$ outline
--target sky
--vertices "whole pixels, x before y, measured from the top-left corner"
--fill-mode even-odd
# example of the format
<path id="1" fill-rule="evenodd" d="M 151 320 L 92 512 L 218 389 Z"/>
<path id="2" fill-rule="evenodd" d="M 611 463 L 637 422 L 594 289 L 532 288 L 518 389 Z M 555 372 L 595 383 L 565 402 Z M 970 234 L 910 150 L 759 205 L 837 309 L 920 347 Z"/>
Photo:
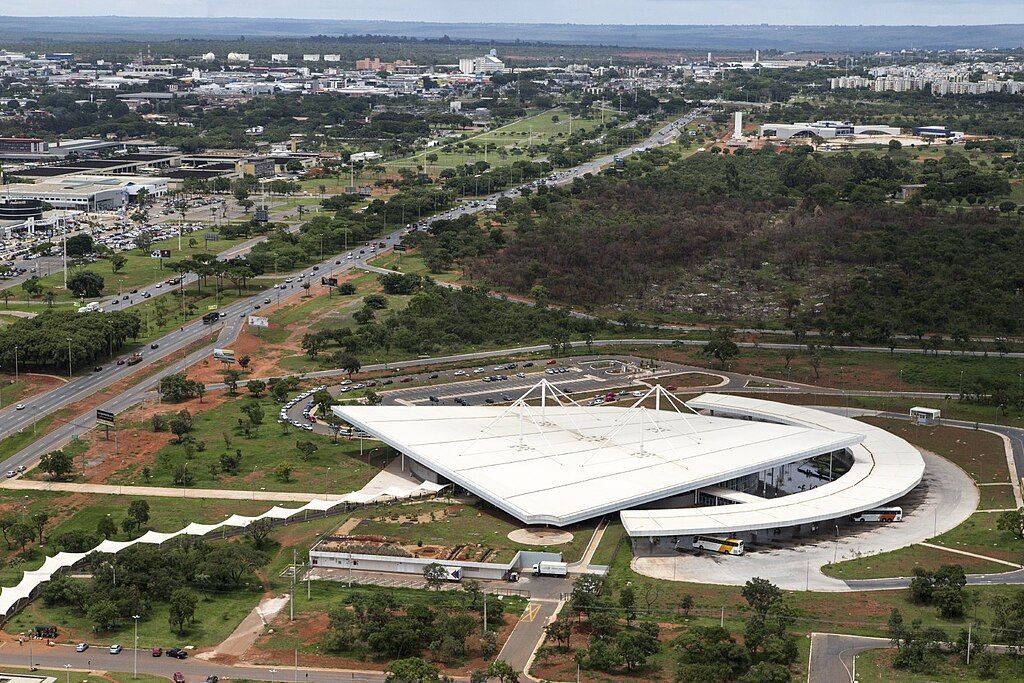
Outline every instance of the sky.
<path id="1" fill-rule="evenodd" d="M 82 16 L 97 15 L 195 17 L 265 17 L 451 22 L 627 24 L 760 24 L 847 25 L 912 24 L 942 25 L 1024 23 L 1024 0 L 811 0 L 356 0 L 305 0 L 286 2 L 279 0 L 11 0 L 0 0 L 0 15 L 29 16 Z"/>

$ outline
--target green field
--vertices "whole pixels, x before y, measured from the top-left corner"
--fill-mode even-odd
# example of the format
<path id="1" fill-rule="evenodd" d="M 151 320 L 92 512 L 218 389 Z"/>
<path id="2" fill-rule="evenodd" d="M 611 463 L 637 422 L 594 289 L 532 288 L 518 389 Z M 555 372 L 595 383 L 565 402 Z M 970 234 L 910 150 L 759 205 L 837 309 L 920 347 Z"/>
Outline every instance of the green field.
<path id="1" fill-rule="evenodd" d="M 878 649 L 859 653 L 856 658 L 857 682 L 862 683 L 978 683 L 985 681 L 992 683 L 1016 683 L 1024 678 L 1024 668 L 1020 661 L 1007 656 L 996 656 L 996 673 L 994 677 L 983 677 L 975 666 L 967 667 L 955 657 L 941 657 L 933 669 L 925 674 L 892 668 L 894 650 Z"/>
<path id="2" fill-rule="evenodd" d="M 148 252 L 160 249 L 171 249 L 171 261 L 176 261 L 204 253 L 217 254 L 244 241 L 244 238 L 210 241 L 208 250 L 202 237 L 204 230 L 182 235 L 181 247 L 179 251 L 177 238 L 168 239 L 154 242 L 150 250 L 144 253 L 137 249 L 120 252 L 128 260 L 119 272 L 114 273 L 108 260 L 101 259 L 82 268 L 98 273 L 104 278 L 104 294 L 109 295 L 122 293 L 177 276 L 177 273 L 161 267 L 161 262 L 166 260 L 151 258 Z M 40 278 L 40 284 L 46 289 L 53 289 L 59 300 L 71 300 L 77 298 L 63 288 L 63 274 L 59 272 Z M 190 246 L 190 240 L 194 240 L 196 246 Z M 69 275 L 72 270 L 69 264 Z"/>
<path id="3" fill-rule="evenodd" d="M 194 447 L 190 454 L 184 445 L 169 442 L 156 453 L 154 462 L 149 465 L 152 475 L 149 481 L 144 480 L 141 463 L 135 462 L 128 464 L 110 478 L 108 484 L 174 486 L 174 473 L 185 464 L 194 477 L 193 487 L 315 492 L 326 490 L 343 493 L 359 489 L 373 477 L 386 462 L 376 442 L 364 441 L 364 456 L 360 456 L 360 442 L 343 440 L 334 445 L 329 438 L 276 423 L 280 405 L 268 399 L 255 399 L 242 394 L 208 410 L 197 411 L 198 405 L 179 406 L 166 405 L 167 414 L 186 408 L 194 413 L 195 427 L 192 436 L 204 445 L 203 451 Z M 263 423 L 251 439 L 244 436 L 236 427 L 243 416 L 242 407 L 254 403 L 261 405 L 264 414 Z M 240 449 L 242 456 L 237 475 L 219 471 L 219 456 Z M 310 461 L 303 461 L 295 445 L 298 441 L 312 441 L 319 449 Z M 294 466 L 290 479 L 284 482 L 273 473 L 281 462 Z M 122 438 L 130 439 L 133 432 L 150 431 L 149 423 L 132 425 L 122 431 Z M 367 464 L 367 456 L 372 457 L 372 464 Z"/>

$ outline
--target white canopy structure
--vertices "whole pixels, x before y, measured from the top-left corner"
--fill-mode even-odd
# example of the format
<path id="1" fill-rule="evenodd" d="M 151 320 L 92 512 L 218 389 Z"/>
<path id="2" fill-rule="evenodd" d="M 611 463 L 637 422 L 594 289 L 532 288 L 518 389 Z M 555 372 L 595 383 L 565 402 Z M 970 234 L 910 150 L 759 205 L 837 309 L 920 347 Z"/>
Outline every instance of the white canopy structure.
<path id="1" fill-rule="evenodd" d="M 919 451 L 906 441 L 883 429 L 836 414 L 806 407 L 731 395 L 705 394 L 687 402 L 690 407 L 733 418 L 760 420 L 840 433 L 857 430 L 864 434 L 863 441 L 850 447 L 854 462 L 848 472 L 832 481 L 812 489 L 780 497 L 720 506 L 672 509 L 623 511 L 620 516 L 627 533 L 632 537 L 659 538 L 703 534 L 740 532 L 808 524 L 839 518 L 886 504 L 906 494 L 920 483 L 924 473 L 924 461 Z"/>
<path id="2" fill-rule="evenodd" d="M 259 515 L 253 516 L 234 515 L 217 524 L 201 524 L 193 522 L 177 532 L 165 533 L 150 531 L 131 541 L 119 541 L 105 540 L 88 552 L 80 553 L 61 552 L 54 556 L 46 558 L 40 569 L 25 572 L 20 583 L 14 587 L 3 587 L 0 591 L 0 621 L 6 618 L 26 600 L 30 599 L 37 588 L 50 580 L 56 572 L 72 567 L 92 553 L 117 553 L 137 544 L 159 544 L 181 536 L 205 536 L 216 531 L 228 528 L 244 528 L 260 519 L 286 520 L 305 515 L 308 511 L 325 512 L 335 507 L 348 503 L 369 503 L 434 494 L 444 487 L 425 481 L 419 487 L 412 489 L 391 488 L 381 493 L 370 495 L 353 492 L 335 499 L 314 499 L 299 508 L 284 508 L 276 506 Z"/>
<path id="3" fill-rule="evenodd" d="M 475 494 L 525 523 L 561 526 L 652 502 L 735 478 L 859 445 L 863 438 L 861 425 L 850 421 L 849 430 L 837 430 L 799 423 L 781 424 L 699 415 L 657 385 L 631 407 L 588 407 L 579 405 L 543 380 L 510 406 L 332 406 L 335 415 L 386 443 L 429 470 Z"/>

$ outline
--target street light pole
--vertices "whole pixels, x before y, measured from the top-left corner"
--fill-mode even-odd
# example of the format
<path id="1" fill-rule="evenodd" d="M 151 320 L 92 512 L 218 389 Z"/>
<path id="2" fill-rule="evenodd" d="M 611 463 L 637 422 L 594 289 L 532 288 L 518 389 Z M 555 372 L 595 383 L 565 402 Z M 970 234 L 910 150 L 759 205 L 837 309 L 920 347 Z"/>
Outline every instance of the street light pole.
<path id="1" fill-rule="evenodd" d="M 72 359 L 71 338 L 67 336 L 68 348 L 68 376 L 70 381 L 72 375 Z"/>
<path id="2" fill-rule="evenodd" d="M 141 615 L 132 615 L 134 622 L 134 650 L 133 673 L 133 678 L 137 678 L 138 649 L 138 621 Z"/>

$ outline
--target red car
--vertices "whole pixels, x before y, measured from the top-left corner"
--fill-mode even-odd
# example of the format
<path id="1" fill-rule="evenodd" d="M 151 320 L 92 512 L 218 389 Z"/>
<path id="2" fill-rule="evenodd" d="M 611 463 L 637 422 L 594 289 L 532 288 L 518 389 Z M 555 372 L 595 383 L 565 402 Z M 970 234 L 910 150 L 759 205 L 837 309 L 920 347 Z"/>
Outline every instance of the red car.
<path id="1" fill-rule="evenodd" d="M 164 654 L 162 648 L 158 647 L 154 647 L 151 651 L 151 655 L 154 657 L 160 657 Z"/>
<path id="2" fill-rule="evenodd" d="M 550 365 L 556 365 L 557 363 L 558 362 L 554 359 L 551 359 L 545 364 Z"/>
<path id="3" fill-rule="evenodd" d="M 175 672 L 172 677 L 173 683 L 185 683 L 185 679 L 184 675 L 180 672 Z"/>

